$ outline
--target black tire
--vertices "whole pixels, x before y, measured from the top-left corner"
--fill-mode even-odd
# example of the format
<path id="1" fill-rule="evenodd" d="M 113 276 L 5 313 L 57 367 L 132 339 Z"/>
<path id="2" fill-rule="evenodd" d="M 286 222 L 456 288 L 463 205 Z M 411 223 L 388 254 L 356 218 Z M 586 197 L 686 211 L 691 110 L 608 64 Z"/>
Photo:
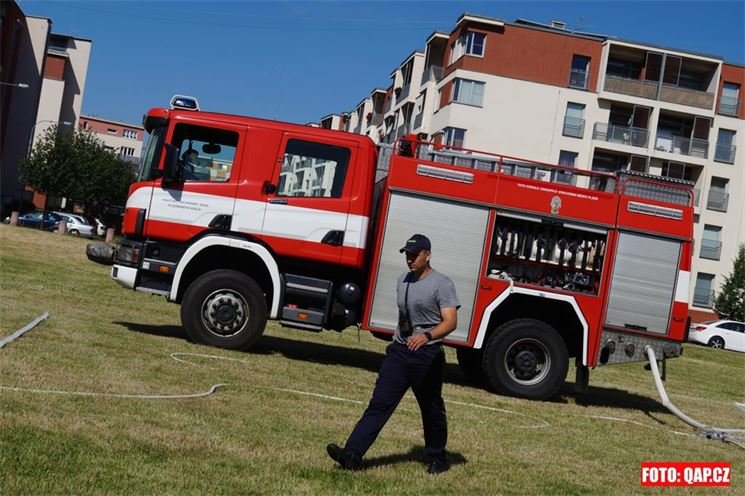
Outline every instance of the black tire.
<path id="1" fill-rule="evenodd" d="M 71 229 L 69 232 L 70 235 L 74 235 L 75 236 L 79 235 L 79 231 L 76 229 Z"/>
<path id="2" fill-rule="evenodd" d="M 490 336 L 485 350 L 483 365 L 490 384 L 498 393 L 535 400 L 545 400 L 551 398 L 557 394 L 567 376 L 568 364 L 568 352 L 562 337 L 549 325 L 536 319 L 518 319 L 503 324 Z"/>
<path id="3" fill-rule="evenodd" d="M 195 342 L 217 347 L 236 350 L 247 350 L 262 336 L 267 320 L 267 304 L 263 291 L 253 279 L 238 271 L 222 269 L 208 272 L 196 279 L 186 290 L 181 305 L 181 316 L 182 324 L 190 338 Z"/>
<path id="4" fill-rule="evenodd" d="M 457 360 L 461 370 L 467 378 L 477 384 L 484 384 L 486 381 L 486 375 L 483 366 L 483 350 L 479 350 L 470 348 L 464 348 L 460 347 L 456 349 Z"/>
<path id="5" fill-rule="evenodd" d="M 393 339 L 394 335 L 392 334 L 382 332 L 374 331 L 370 331 L 372 336 L 376 338 L 384 341 L 391 342 Z"/>
<path id="6" fill-rule="evenodd" d="M 713 336 L 708 342 L 708 346 L 714 348 L 720 349 L 724 349 L 725 347 L 725 342 L 723 338 L 719 336 Z"/>

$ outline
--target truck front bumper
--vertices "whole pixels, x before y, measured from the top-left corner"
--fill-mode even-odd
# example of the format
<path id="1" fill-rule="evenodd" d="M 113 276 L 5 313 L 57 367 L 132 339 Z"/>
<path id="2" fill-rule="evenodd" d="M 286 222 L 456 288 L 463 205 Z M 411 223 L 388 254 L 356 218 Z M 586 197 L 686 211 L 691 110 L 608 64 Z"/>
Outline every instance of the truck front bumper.
<path id="1" fill-rule="evenodd" d="M 134 289 L 138 271 L 138 269 L 121 265 L 114 264 L 112 268 L 111 277 L 119 284 L 126 288 Z"/>

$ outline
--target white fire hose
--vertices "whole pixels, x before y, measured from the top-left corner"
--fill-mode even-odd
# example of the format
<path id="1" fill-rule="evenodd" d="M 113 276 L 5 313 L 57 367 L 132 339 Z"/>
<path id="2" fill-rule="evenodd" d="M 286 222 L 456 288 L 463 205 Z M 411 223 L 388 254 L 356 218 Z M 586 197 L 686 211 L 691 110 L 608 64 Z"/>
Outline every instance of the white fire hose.
<path id="1" fill-rule="evenodd" d="M 672 413 L 686 423 L 699 430 L 706 438 L 720 440 L 734 444 L 745 449 L 745 445 L 740 444 L 733 439 L 733 434 L 738 433 L 745 436 L 745 429 L 728 429 L 709 426 L 693 419 L 685 414 L 680 410 L 670 401 L 664 388 L 657 364 L 656 356 L 652 346 L 646 345 L 645 349 L 658 393 L 663 405 Z"/>

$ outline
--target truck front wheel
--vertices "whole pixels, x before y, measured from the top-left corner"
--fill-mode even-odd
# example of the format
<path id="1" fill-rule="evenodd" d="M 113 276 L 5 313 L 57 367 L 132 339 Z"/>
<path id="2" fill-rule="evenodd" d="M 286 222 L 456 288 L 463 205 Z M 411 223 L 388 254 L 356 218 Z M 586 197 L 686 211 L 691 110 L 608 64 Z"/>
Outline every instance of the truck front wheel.
<path id="1" fill-rule="evenodd" d="M 484 355 L 484 369 L 491 385 L 498 393 L 537 400 L 546 400 L 556 395 L 566 378 L 568 367 L 568 351 L 562 338 L 551 326 L 539 320 L 531 319 L 519 319 L 502 324 L 490 337 Z"/>
<path id="2" fill-rule="evenodd" d="M 189 337 L 196 342 L 226 349 L 243 350 L 250 348 L 262 335 L 267 319 L 267 304 L 262 290 L 254 280 L 239 271 L 221 269 L 208 272 L 197 278 L 186 290 L 181 305 L 181 317 L 182 323 Z"/>

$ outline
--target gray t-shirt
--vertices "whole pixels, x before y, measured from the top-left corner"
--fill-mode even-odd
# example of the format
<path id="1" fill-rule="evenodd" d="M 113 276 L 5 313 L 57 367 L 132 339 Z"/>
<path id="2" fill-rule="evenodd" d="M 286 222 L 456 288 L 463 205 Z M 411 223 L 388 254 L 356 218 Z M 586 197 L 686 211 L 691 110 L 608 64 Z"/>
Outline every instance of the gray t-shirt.
<path id="1" fill-rule="evenodd" d="M 441 308 L 459 308 L 460 304 L 456 294 L 455 286 L 450 278 L 433 269 L 424 279 L 417 280 L 411 272 L 404 273 L 399 278 L 397 284 L 397 301 L 400 319 L 407 308 L 410 320 L 414 327 L 413 334 L 423 333 L 441 322 Z M 406 344 L 406 338 L 401 331 L 400 326 L 397 327 L 394 339 L 399 343 Z M 436 343 L 442 340 L 432 340 L 428 344 Z M 408 297 L 406 296 L 407 290 L 408 284 Z"/>

